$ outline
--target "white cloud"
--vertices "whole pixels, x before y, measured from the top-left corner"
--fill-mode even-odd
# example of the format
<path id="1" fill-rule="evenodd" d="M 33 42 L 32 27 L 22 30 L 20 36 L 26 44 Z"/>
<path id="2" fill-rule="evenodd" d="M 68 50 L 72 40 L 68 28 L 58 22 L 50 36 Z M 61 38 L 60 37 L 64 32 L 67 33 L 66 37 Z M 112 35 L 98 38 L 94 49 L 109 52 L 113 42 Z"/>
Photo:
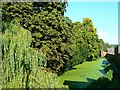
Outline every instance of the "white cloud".
<path id="1" fill-rule="evenodd" d="M 103 39 L 104 42 L 108 42 L 110 44 L 118 44 L 118 36 L 114 34 L 111 34 L 103 31 L 99 31 L 97 32 L 98 36 L 99 39 Z"/>
<path id="2" fill-rule="evenodd" d="M 101 38 L 109 36 L 108 35 L 106 32 L 102 31 L 98 31 L 97 33 L 100 39 Z"/>
<path id="3" fill-rule="evenodd" d="M 97 34 L 98 34 L 98 38 L 101 39 L 102 39 L 106 42 L 108 42 L 108 37 L 109 37 L 108 33 L 107 33 L 103 31 L 98 31 Z"/>

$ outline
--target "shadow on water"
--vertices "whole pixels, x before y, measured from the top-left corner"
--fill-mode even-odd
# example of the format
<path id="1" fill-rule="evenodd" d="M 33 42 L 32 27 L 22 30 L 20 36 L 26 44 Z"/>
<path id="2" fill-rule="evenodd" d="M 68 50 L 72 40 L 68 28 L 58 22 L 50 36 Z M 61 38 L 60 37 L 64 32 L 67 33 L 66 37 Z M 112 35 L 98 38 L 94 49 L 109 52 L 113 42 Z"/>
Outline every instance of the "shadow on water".
<path id="1" fill-rule="evenodd" d="M 104 75 L 106 74 L 106 71 L 104 70 L 106 67 L 106 65 L 110 63 L 107 59 L 103 60 L 101 67 L 102 65 L 103 69 L 102 70 L 98 70 Z"/>
<path id="2" fill-rule="evenodd" d="M 99 70 L 103 75 L 107 74 L 105 73 L 107 72 L 103 69 L 104 70 Z"/>
<path id="3" fill-rule="evenodd" d="M 87 79 L 88 82 L 76 81 L 65 80 L 63 84 L 64 85 L 68 85 L 68 86 L 70 90 L 76 89 L 79 90 L 77 89 L 81 90 L 84 89 L 94 81 L 94 79 L 88 78 Z"/>
<path id="4" fill-rule="evenodd" d="M 106 60 L 103 60 L 102 64 L 106 65 L 110 62 L 109 61 L 105 59 Z"/>

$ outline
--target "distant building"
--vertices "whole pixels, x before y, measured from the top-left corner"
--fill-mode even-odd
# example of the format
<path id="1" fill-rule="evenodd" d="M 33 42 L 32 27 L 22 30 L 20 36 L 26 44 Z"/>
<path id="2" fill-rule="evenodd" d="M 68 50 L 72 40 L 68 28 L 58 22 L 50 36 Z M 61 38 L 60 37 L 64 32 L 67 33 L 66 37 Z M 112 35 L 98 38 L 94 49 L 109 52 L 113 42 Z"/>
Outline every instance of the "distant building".
<path id="1" fill-rule="evenodd" d="M 100 57 L 104 57 L 107 56 L 105 55 L 109 53 L 105 51 L 100 51 Z"/>
<path id="2" fill-rule="evenodd" d="M 120 54 L 120 45 L 118 45 L 118 54 Z"/>
<path id="3" fill-rule="evenodd" d="M 105 57 L 106 54 L 111 54 L 115 55 L 116 54 L 120 54 L 120 45 L 111 45 L 111 48 L 108 48 L 107 51 L 102 51 L 101 49 L 100 54 L 101 57 Z"/>
<path id="4" fill-rule="evenodd" d="M 112 48 L 108 48 L 108 53 L 111 54 L 115 54 L 115 48 L 111 47 Z"/>
<path id="5" fill-rule="evenodd" d="M 119 53 L 120 55 L 120 45 L 111 45 L 111 48 L 108 48 L 108 53 L 113 54 L 118 54 Z"/>

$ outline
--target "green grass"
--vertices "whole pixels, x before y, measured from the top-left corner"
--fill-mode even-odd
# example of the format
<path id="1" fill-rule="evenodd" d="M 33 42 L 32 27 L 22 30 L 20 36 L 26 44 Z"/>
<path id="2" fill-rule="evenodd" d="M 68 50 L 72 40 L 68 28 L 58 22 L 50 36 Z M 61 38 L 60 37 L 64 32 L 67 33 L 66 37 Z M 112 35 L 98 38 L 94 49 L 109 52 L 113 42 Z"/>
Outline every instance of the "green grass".
<path id="1" fill-rule="evenodd" d="M 67 83 L 67 85 L 69 85 L 73 87 L 82 88 L 86 87 L 89 83 L 90 84 L 91 81 L 93 81 L 93 78 L 95 80 L 104 75 L 98 70 L 103 70 L 103 67 L 101 66 L 104 59 L 102 58 L 100 59 L 99 59 L 96 61 L 89 62 L 85 62 L 82 64 L 76 65 L 78 66 L 72 67 L 75 68 L 66 72 L 61 76 L 59 78 L 59 82 L 60 84 Z"/>

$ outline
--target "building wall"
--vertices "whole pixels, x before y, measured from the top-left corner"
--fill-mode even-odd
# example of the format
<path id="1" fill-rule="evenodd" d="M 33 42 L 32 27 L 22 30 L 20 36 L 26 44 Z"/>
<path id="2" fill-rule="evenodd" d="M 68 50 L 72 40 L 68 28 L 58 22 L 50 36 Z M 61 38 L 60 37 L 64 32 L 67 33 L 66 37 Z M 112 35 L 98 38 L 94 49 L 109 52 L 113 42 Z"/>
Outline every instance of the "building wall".
<path id="1" fill-rule="evenodd" d="M 101 57 L 105 57 L 107 53 L 108 54 L 109 53 L 105 51 L 101 51 Z"/>
<path id="2" fill-rule="evenodd" d="M 111 54 L 115 54 L 115 48 L 111 47 L 113 48 L 108 48 L 108 53 Z"/>

